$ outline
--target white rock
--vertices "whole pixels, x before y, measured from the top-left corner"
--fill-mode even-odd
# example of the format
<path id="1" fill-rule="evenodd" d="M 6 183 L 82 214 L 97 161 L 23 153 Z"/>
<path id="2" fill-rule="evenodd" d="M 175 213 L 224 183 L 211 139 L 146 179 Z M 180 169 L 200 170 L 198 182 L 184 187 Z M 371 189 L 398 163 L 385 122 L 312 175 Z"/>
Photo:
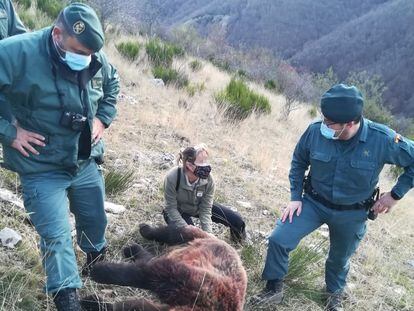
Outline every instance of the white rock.
<path id="1" fill-rule="evenodd" d="M 22 238 L 17 232 L 7 227 L 0 231 L 0 241 L 3 246 L 10 248 L 14 248 L 16 244 L 20 242 L 22 239 Z"/>
<path id="2" fill-rule="evenodd" d="M 165 85 L 164 81 L 161 79 L 151 79 L 150 82 L 155 86 L 160 87 L 164 87 Z"/>
<path id="3" fill-rule="evenodd" d="M 252 206 L 250 202 L 241 201 L 237 201 L 237 205 L 238 203 L 241 207 L 246 208 L 252 208 Z"/>
<path id="4" fill-rule="evenodd" d="M 116 204 L 109 202 L 105 202 L 104 207 L 105 207 L 105 211 L 111 213 L 115 214 L 119 214 L 125 212 L 126 208 L 124 206 Z"/>
<path id="5" fill-rule="evenodd" d="M 22 200 L 19 197 L 9 190 L 5 189 L 0 189 L 0 201 L 4 201 L 15 205 L 16 206 L 21 209 L 24 209 L 24 205 Z"/>
<path id="6" fill-rule="evenodd" d="M 408 265 L 412 268 L 414 268 L 414 260 L 409 260 L 406 262 L 407 264 Z"/>
<path id="7" fill-rule="evenodd" d="M 263 210 L 262 213 L 262 214 L 266 216 L 270 214 L 271 213 L 267 210 Z"/>

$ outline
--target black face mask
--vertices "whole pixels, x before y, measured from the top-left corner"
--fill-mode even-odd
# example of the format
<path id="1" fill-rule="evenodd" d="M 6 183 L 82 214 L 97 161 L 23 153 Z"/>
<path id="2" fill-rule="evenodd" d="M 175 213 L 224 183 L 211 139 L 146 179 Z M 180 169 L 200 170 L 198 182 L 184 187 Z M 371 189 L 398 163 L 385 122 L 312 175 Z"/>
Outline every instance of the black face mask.
<path id="1" fill-rule="evenodd" d="M 206 179 L 208 178 L 211 171 L 211 166 L 209 165 L 205 166 L 196 166 L 196 167 L 194 171 L 194 175 L 202 179 Z"/>

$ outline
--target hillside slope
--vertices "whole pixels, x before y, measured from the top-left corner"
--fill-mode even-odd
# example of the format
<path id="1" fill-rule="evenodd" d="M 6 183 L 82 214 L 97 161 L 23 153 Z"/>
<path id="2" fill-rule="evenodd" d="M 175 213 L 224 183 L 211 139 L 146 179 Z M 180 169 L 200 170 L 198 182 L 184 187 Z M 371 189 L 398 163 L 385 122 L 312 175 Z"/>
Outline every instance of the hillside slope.
<path id="1" fill-rule="evenodd" d="M 203 1 L 195 0 L 173 0 L 163 2 L 159 22 L 168 29 L 182 25 L 192 25 L 203 35 L 212 34 L 219 29 L 224 32 L 227 42 L 238 48 L 249 50 L 253 47 L 265 47 L 285 59 L 290 60 L 302 70 L 310 70 L 314 72 L 323 72 L 332 66 L 343 80 L 352 72 L 366 70 L 371 74 L 381 75 L 388 89 L 384 96 L 385 105 L 392 109 L 393 113 L 414 117 L 414 92 L 409 84 L 414 78 L 413 54 L 411 52 L 414 48 L 414 30 L 412 23 L 414 16 L 414 2 L 410 0 L 370 0 L 358 1 L 324 0 L 320 1 L 304 0 L 262 0 Z"/>
<path id="2" fill-rule="evenodd" d="M 392 108 L 394 113 L 405 112 L 409 115 L 414 116 L 414 95 L 412 85 L 414 77 L 414 36 L 412 31 L 413 27 L 409 27 L 414 21 L 414 1 L 399 0 L 388 3 L 371 11 L 365 15 L 353 20 L 316 41 L 306 44 L 303 49 L 292 57 L 292 62 L 297 65 L 306 67 L 315 72 L 325 71 L 331 66 L 342 77 L 346 77 L 350 68 L 355 71 L 365 71 L 382 76 L 388 88 L 385 94 L 386 105 Z"/>
<path id="3" fill-rule="evenodd" d="M 280 121 L 284 97 L 267 91 L 258 85 L 250 84 L 254 89 L 268 97 L 272 106 L 272 114 L 257 118 L 253 116 L 237 125 L 229 124 L 217 110 L 212 96 L 229 82 L 230 76 L 205 61 L 200 71 L 192 72 L 188 67 L 191 57 L 176 61 L 174 65 L 188 72 L 191 83 L 204 83 L 205 90 L 191 98 L 184 90 L 178 90 L 172 87 L 156 87 L 152 81 L 151 68 L 143 52 L 137 61 L 132 63 L 122 58 L 114 46 L 114 38 L 110 38 L 106 51 L 111 62 L 118 68 L 122 82 L 122 92 L 118 105 L 118 116 L 105 134 L 107 148 L 106 161 L 104 167 L 107 171 L 126 171 L 131 168 L 135 173 L 134 183 L 123 194 L 108 196 L 108 200 L 125 205 L 127 210 L 122 216 L 110 216 L 107 235 L 110 246 L 109 260 L 121 260 L 121 249 L 124 244 L 133 241 L 144 242 L 137 232 L 137 224 L 142 222 L 163 223 L 161 212 L 163 198 L 161 190 L 162 180 L 166 172 L 165 159 L 177 153 L 181 147 L 202 142 L 207 143 L 211 149 L 211 161 L 217 185 L 216 200 L 237 209 L 245 219 L 250 237 L 248 243 L 242 247 L 235 245 L 241 255 L 249 277 L 248 297 L 259 291 L 264 285 L 260 278 L 266 252 L 266 237 L 274 227 L 276 219 L 289 198 L 288 172 L 293 149 L 301 133 L 310 121 L 307 105 L 295 111 L 287 121 Z M 414 201 L 411 194 L 390 214 L 368 224 L 369 228 L 367 236 L 353 260 L 349 281 L 351 299 L 345 303 L 348 310 L 408 310 L 412 310 L 414 306 L 414 270 L 407 264 L 412 258 L 414 211 L 411 207 Z M 0 309 L 9 311 L 18 310 L 53 310 L 52 303 L 40 292 L 43 279 L 37 244 L 37 236 L 32 228 L 22 222 L 14 207 L 0 202 L 0 228 L 11 227 L 23 234 L 23 243 L 15 250 L 0 250 Z M 328 238 L 326 229 L 322 229 L 305 239 L 302 245 L 307 248 L 314 247 L 320 259 L 310 264 L 301 262 L 298 267 L 299 277 L 290 281 L 286 299 L 277 310 L 324 310 L 319 297 L 323 287 L 323 263 L 327 250 Z M 110 286 L 98 286 L 87 278 L 81 294 L 96 292 L 110 300 L 116 300 L 127 295 L 147 296 L 146 291 Z M 229 232 L 221 226 L 214 226 L 214 233 L 229 242 Z M 16 181 L 1 169 L 1 187 L 6 179 L 12 184 Z M 84 256 L 78 249 L 79 265 L 84 261 Z M 386 191 L 391 186 L 385 177 L 383 186 Z M 258 310 L 247 304 L 245 310 Z M 116 42 L 127 39 L 117 37 Z M 312 276 L 311 280 L 306 278 L 308 274 Z"/>

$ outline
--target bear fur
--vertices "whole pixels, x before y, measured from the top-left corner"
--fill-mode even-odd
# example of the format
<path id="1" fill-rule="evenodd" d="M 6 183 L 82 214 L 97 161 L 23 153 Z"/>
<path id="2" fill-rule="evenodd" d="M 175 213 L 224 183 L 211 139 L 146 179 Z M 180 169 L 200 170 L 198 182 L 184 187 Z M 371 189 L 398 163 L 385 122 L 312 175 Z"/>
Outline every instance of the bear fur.
<path id="1" fill-rule="evenodd" d="M 136 244 L 125 247 L 123 251 L 125 256 L 132 259 L 134 263 L 119 263 L 101 262 L 94 265 L 91 271 L 91 278 L 98 283 L 130 286 L 150 290 L 158 296 L 162 304 L 158 304 L 143 298 L 114 303 L 104 303 L 101 298 L 91 296 L 82 300 L 82 307 L 87 310 L 96 310 L 125 311 L 129 310 L 142 311 L 164 310 L 173 311 L 202 311 L 209 310 L 232 311 L 242 311 L 244 305 L 247 283 L 247 275 L 237 252 L 225 242 L 193 226 L 178 228 L 169 226 L 157 227 L 141 224 L 140 233 L 144 238 L 172 245 L 183 244 L 170 249 L 160 257 L 155 257 L 140 245 Z"/>

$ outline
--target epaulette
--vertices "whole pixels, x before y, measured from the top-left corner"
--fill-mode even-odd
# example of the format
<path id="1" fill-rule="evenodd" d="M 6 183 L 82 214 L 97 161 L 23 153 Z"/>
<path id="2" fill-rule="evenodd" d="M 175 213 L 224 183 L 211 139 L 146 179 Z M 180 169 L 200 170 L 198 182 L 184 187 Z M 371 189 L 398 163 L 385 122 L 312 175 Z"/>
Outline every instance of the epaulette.
<path id="1" fill-rule="evenodd" d="M 368 123 L 369 128 L 382 133 L 388 136 L 393 138 L 397 135 L 396 132 L 385 125 L 378 123 L 370 121 Z"/>

